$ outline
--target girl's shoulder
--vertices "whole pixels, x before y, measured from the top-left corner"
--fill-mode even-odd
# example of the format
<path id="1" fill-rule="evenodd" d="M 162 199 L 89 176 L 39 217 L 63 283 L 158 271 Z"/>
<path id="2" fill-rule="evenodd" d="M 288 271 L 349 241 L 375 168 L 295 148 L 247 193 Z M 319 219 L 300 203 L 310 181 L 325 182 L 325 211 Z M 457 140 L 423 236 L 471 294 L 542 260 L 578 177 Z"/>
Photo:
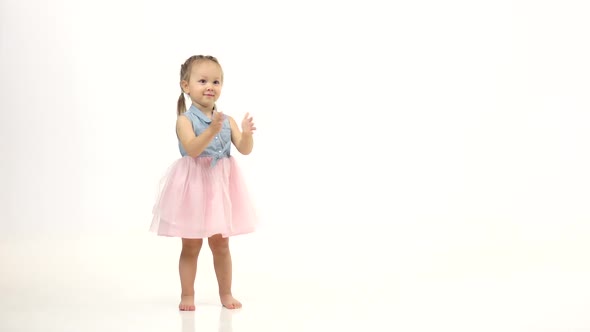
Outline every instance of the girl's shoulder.
<path id="1" fill-rule="evenodd" d="M 188 127 L 192 128 L 193 127 L 193 123 L 186 113 L 183 114 L 179 115 L 178 114 L 176 121 L 176 125 L 177 129 L 184 127 Z"/>

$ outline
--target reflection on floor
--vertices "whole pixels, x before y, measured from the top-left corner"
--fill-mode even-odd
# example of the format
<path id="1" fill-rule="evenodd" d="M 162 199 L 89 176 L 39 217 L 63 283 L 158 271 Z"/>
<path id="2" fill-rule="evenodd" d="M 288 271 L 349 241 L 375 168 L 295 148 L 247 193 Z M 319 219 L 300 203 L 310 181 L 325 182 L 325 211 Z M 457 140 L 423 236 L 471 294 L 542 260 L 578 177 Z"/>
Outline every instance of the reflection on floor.
<path id="1" fill-rule="evenodd" d="M 462 250 L 442 252 L 411 245 L 412 241 L 381 244 L 379 250 L 370 243 L 348 245 L 347 235 L 327 242 L 311 237 L 305 247 L 297 246 L 300 237 L 275 239 L 262 233 L 231 241 L 234 260 L 234 295 L 244 303 L 244 309 L 233 311 L 222 308 L 216 295 L 216 285 L 210 252 L 203 250 L 199 261 L 196 286 L 198 296 L 196 312 L 179 312 L 177 308 L 179 291 L 177 271 L 178 241 L 154 237 L 150 234 L 137 234 L 101 236 L 95 235 L 75 238 L 35 237 L 2 240 L 0 262 L 2 273 L 0 277 L 0 331 L 88 332 L 93 331 L 239 332 L 246 331 L 471 331 L 590 331 L 590 265 L 584 251 L 563 248 L 563 252 L 552 250 L 551 255 L 533 254 L 507 248 Z"/>

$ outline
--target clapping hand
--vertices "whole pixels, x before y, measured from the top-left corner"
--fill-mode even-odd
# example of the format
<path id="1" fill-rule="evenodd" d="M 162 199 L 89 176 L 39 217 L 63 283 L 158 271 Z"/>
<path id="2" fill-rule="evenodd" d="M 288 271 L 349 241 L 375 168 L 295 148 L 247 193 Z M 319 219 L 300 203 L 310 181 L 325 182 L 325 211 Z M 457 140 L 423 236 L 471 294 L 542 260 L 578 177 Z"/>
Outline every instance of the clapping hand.
<path id="1" fill-rule="evenodd" d="M 221 112 L 214 111 L 211 123 L 209 127 L 213 130 L 214 133 L 219 133 L 222 128 L 223 122 L 225 118 L 225 115 Z"/>
<path id="2" fill-rule="evenodd" d="M 245 134 L 253 134 L 253 133 L 256 129 L 256 128 L 253 122 L 253 119 L 250 115 L 249 117 L 249 113 L 246 113 L 242 121 L 242 132 Z"/>

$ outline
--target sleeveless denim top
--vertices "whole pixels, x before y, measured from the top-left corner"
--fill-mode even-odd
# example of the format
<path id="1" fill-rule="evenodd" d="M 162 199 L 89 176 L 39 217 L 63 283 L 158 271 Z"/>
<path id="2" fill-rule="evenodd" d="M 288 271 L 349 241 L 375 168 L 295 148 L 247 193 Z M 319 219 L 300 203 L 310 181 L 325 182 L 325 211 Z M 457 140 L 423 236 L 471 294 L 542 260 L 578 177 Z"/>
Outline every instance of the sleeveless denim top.
<path id="1" fill-rule="evenodd" d="M 198 157 L 213 157 L 211 167 L 215 166 L 218 160 L 224 157 L 229 157 L 231 148 L 231 129 L 229 119 L 226 118 L 223 122 L 221 130 L 213 139 L 203 152 Z M 195 135 L 199 135 L 210 126 L 211 120 L 192 104 L 190 107 L 183 115 L 187 117 L 192 123 Z M 178 143 L 180 152 L 183 157 L 188 155 L 180 141 Z"/>

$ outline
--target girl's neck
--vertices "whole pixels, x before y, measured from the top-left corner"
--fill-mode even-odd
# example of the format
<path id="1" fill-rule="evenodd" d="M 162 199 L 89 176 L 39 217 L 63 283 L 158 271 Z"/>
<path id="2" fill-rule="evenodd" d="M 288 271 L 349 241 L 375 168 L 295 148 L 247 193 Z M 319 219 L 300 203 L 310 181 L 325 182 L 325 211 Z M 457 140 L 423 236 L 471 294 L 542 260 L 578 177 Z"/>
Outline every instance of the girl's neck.
<path id="1" fill-rule="evenodd" d="M 193 102 L 193 106 L 194 106 L 198 109 L 204 114 L 208 117 L 211 117 L 213 114 L 214 109 L 215 111 L 215 105 L 211 107 L 204 107 L 201 105 L 194 103 Z"/>

